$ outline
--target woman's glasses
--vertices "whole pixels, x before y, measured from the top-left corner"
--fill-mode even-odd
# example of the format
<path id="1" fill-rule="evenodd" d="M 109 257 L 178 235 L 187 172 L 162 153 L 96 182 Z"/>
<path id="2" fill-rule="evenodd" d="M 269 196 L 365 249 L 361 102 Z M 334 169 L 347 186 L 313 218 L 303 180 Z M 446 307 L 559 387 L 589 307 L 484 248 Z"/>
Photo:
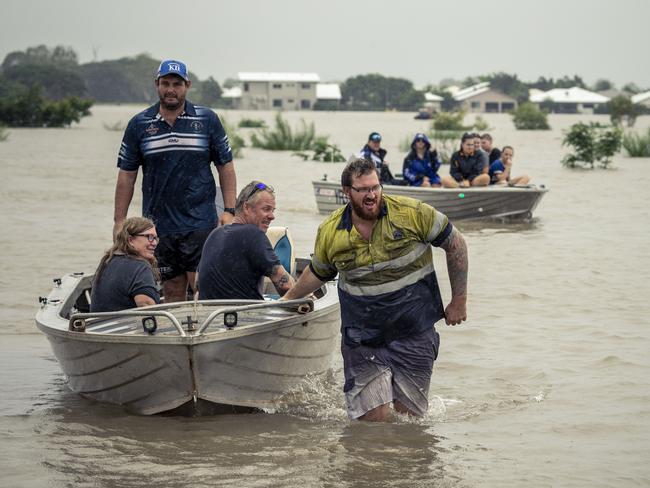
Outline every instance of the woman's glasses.
<path id="1" fill-rule="evenodd" d="M 158 243 L 160 239 L 158 236 L 151 234 L 132 234 L 132 236 L 138 236 L 147 238 L 148 242 L 152 243 L 154 242 Z"/>

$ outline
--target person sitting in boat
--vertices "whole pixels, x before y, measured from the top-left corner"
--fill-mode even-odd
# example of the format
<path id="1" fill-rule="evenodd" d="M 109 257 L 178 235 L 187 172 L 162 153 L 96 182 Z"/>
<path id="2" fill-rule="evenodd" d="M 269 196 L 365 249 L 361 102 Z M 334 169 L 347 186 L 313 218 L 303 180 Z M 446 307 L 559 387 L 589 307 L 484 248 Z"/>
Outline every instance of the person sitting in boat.
<path id="1" fill-rule="evenodd" d="M 157 263 L 154 252 L 159 241 L 154 224 L 151 220 L 143 217 L 131 217 L 124 221 L 117 232 L 112 246 L 103 256 L 93 278 L 90 309 L 91 312 L 110 312 L 156 304 L 160 302 L 160 298 L 156 286 L 158 275 Z"/>
<path id="2" fill-rule="evenodd" d="M 404 160 L 402 172 L 405 180 L 407 180 L 411 186 L 428 187 L 441 187 L 441 180 L 437 172 L 441 165 L 436 149 L 431 150 L 431 144 L 427 137 L 424 133 L 417 133 L 414 138 L 411 145 L 411 150 Z"/>
<path id="3" fill-rule="evenodd" d="M 508 185 L 512 186 L 517 185 L 527 185 L 530 180 L 530 176 L 524 175 L 513 177 L 511 176 L 511 172 L 514 154 L 514 150 L 512 146 L 504 146 L 501 152 L 501 158 L 493 162 L 489 167 L 490 184 Z"/>
<path id="4" fill-rule="evenodd" d="M 495 161 L 501 157 L 501 152 L 498 148 L 493 146 L 493 141 L 492 136 L 488 133 L 484 133 L 481 137 L 481 147 L 483 151 L 485 151 L 488 155 L 489 160 L 489 164 L 491 164 Z"/>
<path id="5" fill-rule="evenodd" d="M 357 157 L 366 159 L 374 163 L 379 173 L 379 179 L 382 184 L 399 185 L 406 184 L 401 180 L 395 179 L 389 168 L 389 163 L 385 159 L 387 151 L 381 147 L 382 136 L 377 132 L 370 132 L 367 143 L 361 150 Z"/>
<path id="6" fill-rule="evenodd" d="M 198 268 L 198 291 L 200 299 L 263 299 L 263 289 L 264 277 L 269 277 L 279 294 L 283 295 L 294 285 L 294 280 L 281 263 L 266 235 L 269 226 L 275 218 L 275 199 L 273 187 L 258 181 L 252 181 L 243 188 L 237 198 L 234 219 L 230 225 L 219 227 L 212 231 L 204 245 Z"/>
<path id="7" fill-rule="evenodd" d="M 453 153 L 450 159 L 450 175 L 442 176 L 442 186 L 449 188 L 453 188 L 475 186 L 487 186 L 490 181 L 488 173 L 489 167 L 487 163 L 487 158 L 484 159 L 476 150 L 475 146 L 474 135 L 466 132 L 462 137 L 460 150 Z"/>

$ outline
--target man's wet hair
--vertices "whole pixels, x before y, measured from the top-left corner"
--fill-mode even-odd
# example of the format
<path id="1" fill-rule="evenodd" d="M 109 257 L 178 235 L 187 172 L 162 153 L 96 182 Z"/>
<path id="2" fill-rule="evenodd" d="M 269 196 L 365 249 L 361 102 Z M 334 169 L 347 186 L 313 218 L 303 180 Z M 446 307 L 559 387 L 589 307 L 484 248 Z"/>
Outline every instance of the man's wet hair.
<path id="1" fill-rule="evenodd" d="M 353 178 L 357 178 L 364 175 L 369 174 L 373 172 L 377 173 L 377 171 L 375 163 L 367 159 L 361 158 L 356 158 L 349 161 L 343 171 L 341 177 L 341 185 L 344 187 L 351 187 Z"/>

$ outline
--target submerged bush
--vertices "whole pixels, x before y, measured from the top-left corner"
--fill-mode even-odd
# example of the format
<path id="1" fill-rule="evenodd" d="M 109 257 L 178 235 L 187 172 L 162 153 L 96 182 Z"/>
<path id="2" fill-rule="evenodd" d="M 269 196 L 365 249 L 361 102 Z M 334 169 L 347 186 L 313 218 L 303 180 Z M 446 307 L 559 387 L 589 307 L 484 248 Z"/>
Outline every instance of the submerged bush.
<path id="1" fill-rule="evenodd" d="M 275 126 L 274 130 L 263 129 L 260 134 L 251 134 L 251 140 L 252 146 L 270 150 L 287 150 L 302 151 L 311 149 L 316 139 L 315 128 L 314 123 L 307 124 L 304 120 L 300 119 L 301 127 L 296 130 L 292 129 L 288 122 L 284 120 L 278 111 L 275 118 Z"/>
<path id="2" fill-rule="evenodd" d="M 243 118 L 239 121 L 238 126 L 240 128 L 266 128 L 266 123 L 261 119 L 257 119 Z"/>
<path id="3" fill-rule="evenodd" d="M 245 147 L 245 142 L 243 138 L 239 134 L 236 128 L 230 124 L 228 122 L 225 118 L 221 117 L 220 119 L 223 127 L 228 137 L 232 152 L 233 158 L 239 158 L 243 157 L 242 148 Z"/>
<path id="4" fill-rule="evenodd" d="M 516 110 L 512 114 L 513 122 L 517 130 L 551 130 L 547 120 L 547 112 L 541 110 L 538 106 L 531 102 L 526 102 L 519 105 Z"/>
<path id="5" fill-rule="evenodd" d="M 3 142 L 7 140 L 9 135 L 9 133 L 3 125 L 0 125 L 0 142 Z"/>
<path id="6" fill-rule="evenodd" d="M 631 132 L 623 134 L 622 145 L 630 157 L 650 157 L 650 127 L 645 134 L 639 134 Z"/>
<path id="7" fill-rule="evenodd" d="M 584 167 L 588 167 L 592 170 L 597 162 L 601 168 L 607 168 L 610 162 L 610 158 L 620 150 L 622 139 L 622 131 L 617 127 L 611 128 L 592 122 L 588 124 L 580 122 L 571 126 L 565 134 L 562 145 L 572 147 L 575 152 L 567 155 L 562 159 L 562 164 L 569 168 Z"/>
<path id="8" fill-rule="evenodd" d="M 340 148 L 337 145 L 329 143 L 326 138 L 320 137 L 315 140 L 311 149 L 312 153 L 306 152 L 298 152 L 293 155 L 299 156 L 306 160 L 310 159 L 315 161 L 328 162 L 344 162 L 346 159 L 341 152 Z"/>
<path id="9" fill-rule="evenodd" d="M 435 131 L 457 131 L 464 132 L 472 129 L 472 126 L 464 126 L 463 123 L 465 112 L 463 111 L 459 111 L 457 112 L 439 112 L 434 114 L 431 128 Z"/>
<path id="10" fill-rule="evenodd" d="M 117 132 L 121 132 L 125 131 L 127 125 L 120 121 L 119 121 L 112 124 L 104 123 L 102 124 L 105 130 Z"/>
<path id="11" fill-rule="evenodd" d="M 85 100 L 75 97 L 67 97 L 55 102 L 46 99 L 41 95 L 42 90 L 40 86 L 35 85 L 29 88 L 20 90 L 13 96 L 0 99 L 0 124 L 16 127 L 64 127 L 80 121 L 82 117 L 90 115 L 90 108 L 94 102 L 90 100 Z"/>

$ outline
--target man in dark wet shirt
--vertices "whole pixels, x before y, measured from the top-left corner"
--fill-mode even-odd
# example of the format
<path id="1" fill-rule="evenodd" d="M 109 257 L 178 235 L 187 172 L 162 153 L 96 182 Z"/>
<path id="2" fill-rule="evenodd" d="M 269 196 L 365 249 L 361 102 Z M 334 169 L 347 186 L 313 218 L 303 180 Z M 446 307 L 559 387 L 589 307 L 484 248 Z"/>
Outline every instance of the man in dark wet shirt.
<path id="1" fill-rule="evenodd" d="M 259 181 L 253 181 L 242 189 L 236 201 L 235 216 L 231 224 L 214 229 L 205 242 L 198 268 L 198 290 L 200 299 L 263 299 L 263 289 L 264 277 L 270 278 L 278 293 L 282 295 L 294 285 L 294 280 L 281 263 L 266 234 L 270 224 L 275 218 L 275 200 L 273 188 Z"/>

